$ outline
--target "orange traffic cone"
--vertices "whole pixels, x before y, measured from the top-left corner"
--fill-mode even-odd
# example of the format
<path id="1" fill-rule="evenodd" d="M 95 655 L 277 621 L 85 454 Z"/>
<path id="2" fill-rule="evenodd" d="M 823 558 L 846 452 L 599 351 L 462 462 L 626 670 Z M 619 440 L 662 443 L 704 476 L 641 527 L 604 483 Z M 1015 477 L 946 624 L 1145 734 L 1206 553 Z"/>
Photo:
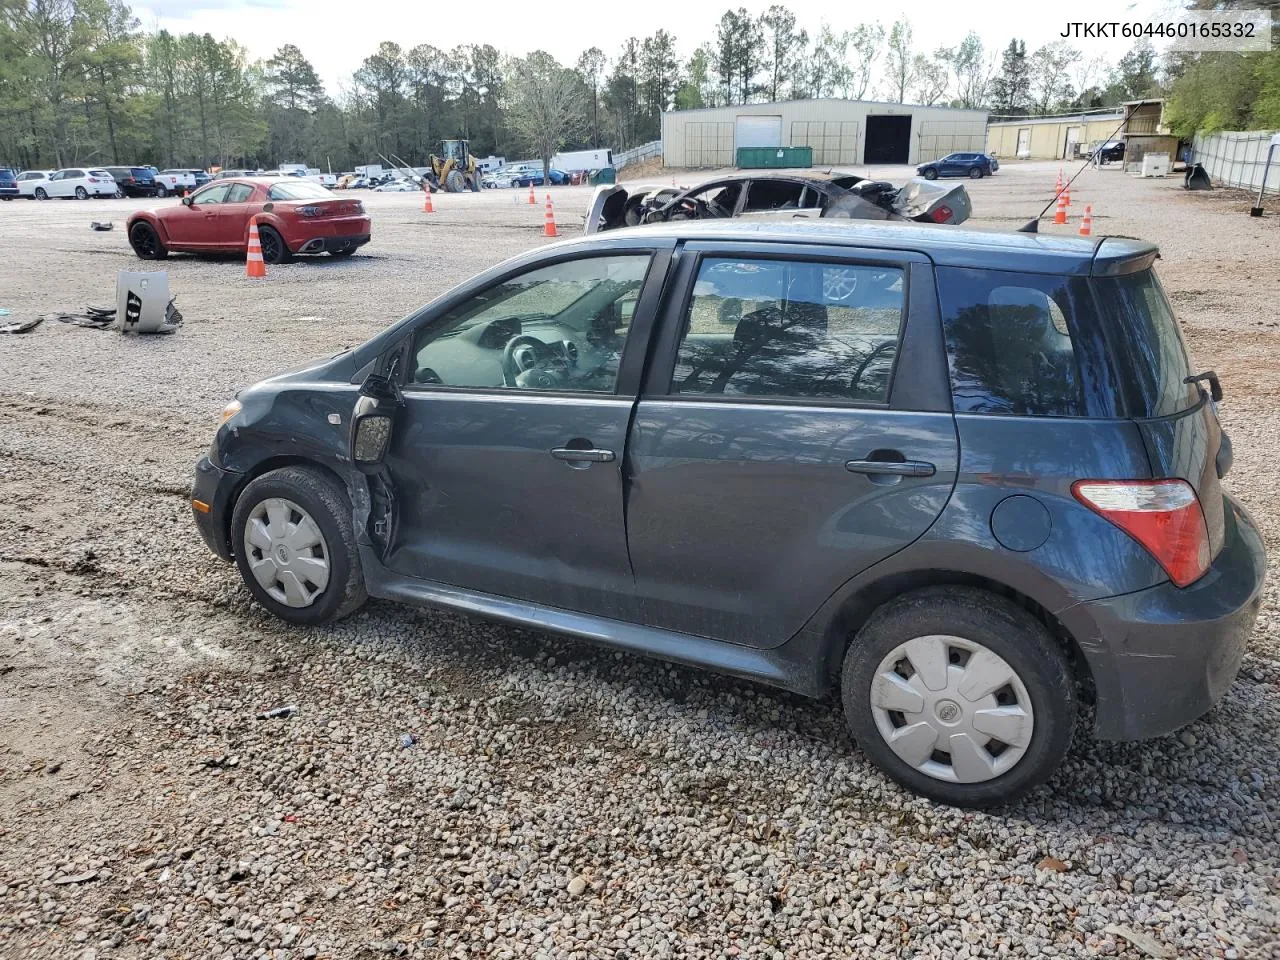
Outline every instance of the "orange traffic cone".
<path id="1" fill-rule="evenodd" d="M 1063 191 L 1063 173 L 1060 168 L 1057 178 L 1055 189 L 1055 197 L 1061 195 Z"/>
<path id="2" fill-rule="evenodd" d="M 1067 209 L 1064 197 L 1060 192 L 1057 198 L 1057 204 L 1053 222 L 1055 224 L 1065 224 L 1068 222 L 1067 217 Z"/>
<path id="3" fill-rule="evenodd" d="M 423 212 L 429 214 L 434 212 L 430 187 L 427 187 L 424 192 L 424 197 Z"/>
<path id="4" fill-rule="evenodd" d="M 549 192 L 546 196 L 545 211 L 545 222 L 543 235 L 547 237 L 558 237 L 558 232 L 554 218 L 552 202 Z"/>
<path id="5" fill-rule="evenodd" d="M 251 217 L 248 243 L 246 265 L 246 276 L 250 278 L 265 278 L 267 274 L 265 263 L 263 259 L 257 217 Z"/>
<path id="6" fill-rule="evenodd" d="M 1063 199 L 1065 205 L 1069 207 L 1071 203 L 1069 187 L 1064 187 L 1061 195 Z"/>
<path id="7" fill-rule="evenodd" d="M 1092 236 L 1093 218 L 1092 204 L 1086 204 L 1084 213 L 1079 231 L 1079 235 L 1083 237 Z"/>
<path id="8" fill-rule="evenodd" d="M 533 181 L 531 179 L 529 189 L 529 196 L 528 201 L 529 205 L 536 205 L 536 199 Z"/>

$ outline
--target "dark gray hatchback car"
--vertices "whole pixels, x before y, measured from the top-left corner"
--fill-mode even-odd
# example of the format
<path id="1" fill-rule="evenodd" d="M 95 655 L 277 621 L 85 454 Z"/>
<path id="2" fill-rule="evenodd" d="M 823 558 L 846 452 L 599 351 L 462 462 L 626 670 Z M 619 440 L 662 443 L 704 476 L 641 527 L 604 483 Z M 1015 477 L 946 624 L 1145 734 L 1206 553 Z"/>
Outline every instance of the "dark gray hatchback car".
<path id="1" fill-rule="evenodd" d="M 355 349 L 241 391 L 196 473 L 192 509 L 209 547 L 237 565 L 252 595 L 281 619 L 310 625 L 352 613 L 368 596 L 448 607 L 746 677 L 816 697 L 838 687 L 853 736 L 887 774 L 926 796 L 963 806 L 1001 802 L 1047 779 L 1066 754 L 1081 699 L 1093 701 L 1097 736 L 1125 740 L 1165 734 L 1206 712 L 1234 680 L 1259 607 L 1266 558 L 1255 525 L 1219 484 L 1232 459 L 1216 415 L 1217 377 L 1194 372 L 1154 269 L 1155 247 L 1131 240 L 1065 238 L 898 224 L 721 222 L 648 226 L 552 245 L 492 268 Z"/>

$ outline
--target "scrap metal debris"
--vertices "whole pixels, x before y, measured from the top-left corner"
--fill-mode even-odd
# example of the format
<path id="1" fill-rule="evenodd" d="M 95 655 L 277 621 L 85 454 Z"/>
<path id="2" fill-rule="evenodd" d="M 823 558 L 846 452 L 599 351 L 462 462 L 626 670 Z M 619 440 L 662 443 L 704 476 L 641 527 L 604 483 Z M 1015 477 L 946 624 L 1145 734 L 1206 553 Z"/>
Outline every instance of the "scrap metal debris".
<path id="1" fill-rule="evenodd" d="M 44 318 L 39 316 L 31 319 L 16 321 L 0 325 L 0 334 L 19 334 L 29 332 L 37 327 L 43 322 Z"/>
<path id="2" fill-rule="evenodd" d="M 113 222 L 103 222 L 93 221 L 90 225 L 91 229 L 97 231 L 104 232 L 113 230 L 114 227 Z"/>

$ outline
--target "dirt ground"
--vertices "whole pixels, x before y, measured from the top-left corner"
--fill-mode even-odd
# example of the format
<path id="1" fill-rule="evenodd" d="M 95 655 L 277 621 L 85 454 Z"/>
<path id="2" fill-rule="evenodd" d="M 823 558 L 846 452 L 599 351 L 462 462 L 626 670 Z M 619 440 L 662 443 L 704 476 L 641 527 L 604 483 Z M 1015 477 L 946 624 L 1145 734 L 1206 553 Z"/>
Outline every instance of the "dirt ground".
<path id="1" fill-rule="evenodd" d="M 428 216 L 418 194 L 361 194 L 373 217 L 373 241 L 352 259 L 306 258 L 251 281 L 237 260 L 173 256 L 163 266 L 186 322 L 173 337 L 140 339 L 48 321 L 28 335 L 0 337 L 0 958 L 479 956 L 547 957 L 1149 955 L 1119 925 L 1180 957 L 1280 957 L 1280 599 L 1273 579 L 1242 676 L 1218 708 L 1180 734 L 1136 746 L 1080 742 L 1054 784 L 1004 812 L 973 814 L 930 806 L 883 780 L 849 740 L 835 706 L 487 623 L 377 603 L 330 629 L 287 629 L 250 602 L 234 570 L 209 555 L 192 524 L 186 497 L 192 465 L 212 440 L 219 412 L 240 386 L 359 342 L 481 269 L 542 243 L 543 191 L 438 196 Z M 1220 410 L 1237 457 L 1228 485 L 1258 520 L 1274 559 L 1280 550 L 1280 217 L 1250 218 L 1242 194 L 1183 192 L 1179 178 L 1144 181 L 1110 169 L 1085 171 L 1072 189 L 1072 223 L 1043 233 L 1075 232 L 1084 203 L 1093 203 L 1095 233 L 1151 238 L 1163 248 L 1159 268 L 1198 366 L 1218 371 L 1227 397 Z M 113 303 L 116 271 L 139 268 L 122 228 L 141 200 L 0 203 L 0 304 L 11 320 Z M 1049 201 L 1058 164 L 1022 163 L 969 186 L 978 225 L 1013 229 Z M 552 188 L 561 233 L 580 233 L 590 188 Z M 298 705 L 287 720 L 255 720 L 261 709 Z M 661 171 L 654 178 L 694 184 L 701 174 Z M 870 173 L 899 181 L 910 171 L 895 167 Z M 113 220 L 113 232 L 91 232 L 90 220 Z"/>

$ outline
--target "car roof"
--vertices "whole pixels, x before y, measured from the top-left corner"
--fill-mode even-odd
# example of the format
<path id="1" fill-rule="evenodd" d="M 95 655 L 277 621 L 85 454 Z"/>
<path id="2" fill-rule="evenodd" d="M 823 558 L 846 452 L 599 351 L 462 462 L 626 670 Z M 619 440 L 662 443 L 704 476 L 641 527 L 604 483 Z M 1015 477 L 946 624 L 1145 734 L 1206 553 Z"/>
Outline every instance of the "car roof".
<path id="1" fill-rule="evenodd" d="M 1126 238 L 1104 237 L 1086 238 L 904 222 L 840 220 L 794 220 L 758 222 L 729 219 L 704 221 L 682 221 L 611 230 L 555 245 L 560 246 L 627 237 L 667 238 L 682 242 L 796 243 L 840 247 L 865 247 L 922 253 L 938 265 L 1054 274 L 1095 275 L 1123 272 L 1143 266 L 1158 254 L 1158 248 L 1150 242 Z"/>

